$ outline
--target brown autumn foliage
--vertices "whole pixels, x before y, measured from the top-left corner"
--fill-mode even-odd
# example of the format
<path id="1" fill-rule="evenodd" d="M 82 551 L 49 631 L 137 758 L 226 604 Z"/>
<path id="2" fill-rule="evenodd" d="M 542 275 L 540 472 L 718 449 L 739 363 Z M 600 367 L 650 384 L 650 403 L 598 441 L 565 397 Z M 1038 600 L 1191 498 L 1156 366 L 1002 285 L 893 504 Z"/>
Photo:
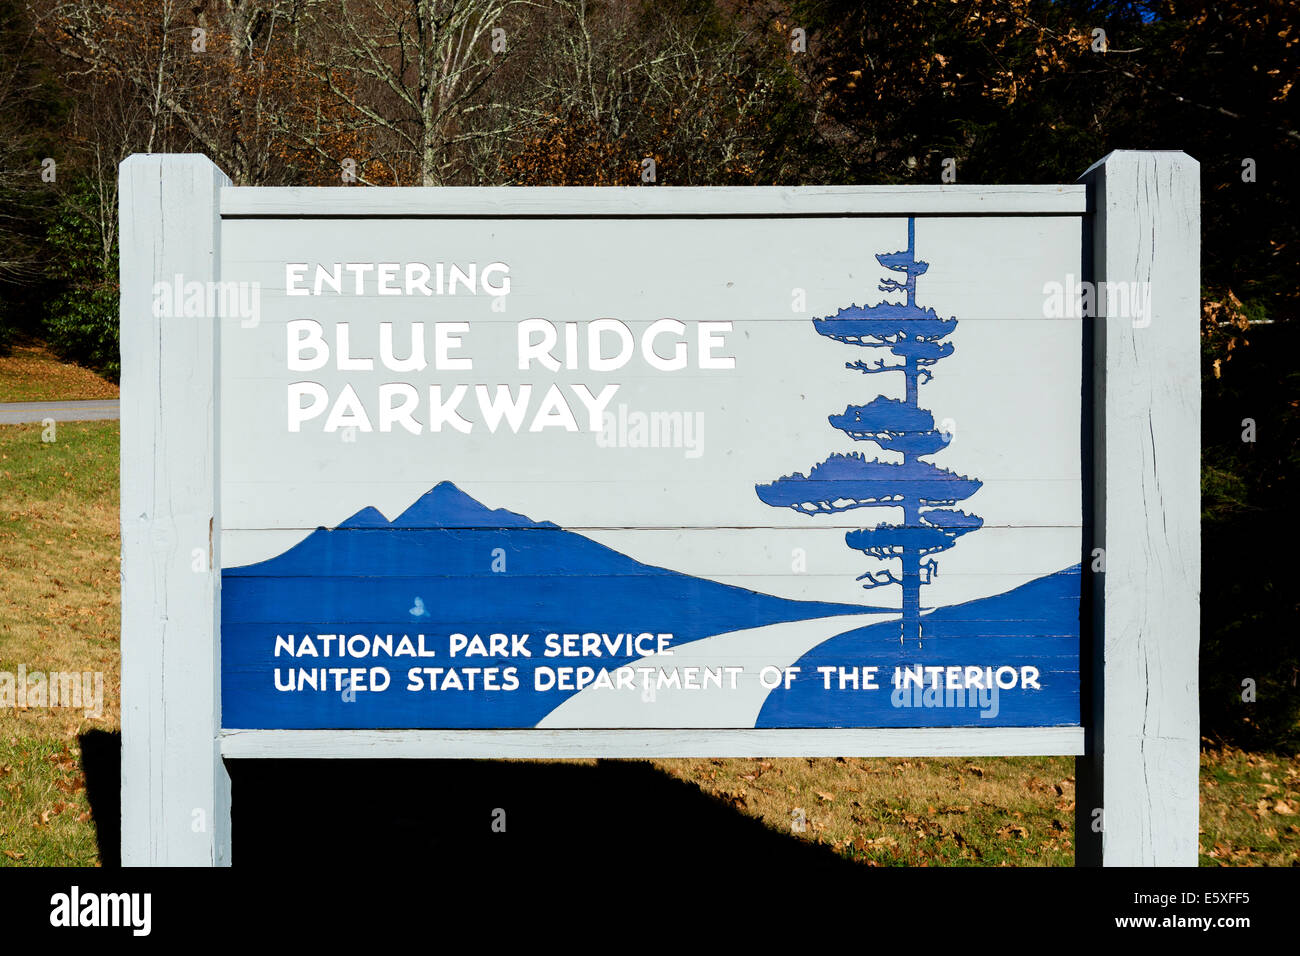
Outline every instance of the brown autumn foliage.
<path id="1" fill-rule="evenodd" d="M 45 2 L 37 5 L 40 37 L 73 67 L 69 72 L 74 97 L 86 97 L 109 84 L 116 84 L 139 106 L 136 124 L 123 132 L 133 150 L 148 152 L 203 150 L 240 186 L 338 180 L 336 157 L 361 153 L 356 134 L 309 67 L 308 49 L 287 25 L 279 8 L 296 9 L 294 4 L 205 3 L 196 9 L 170 0 L 82 0 L 73 3 Z M 309 131 L 310 143 L 301 134 Z"/>

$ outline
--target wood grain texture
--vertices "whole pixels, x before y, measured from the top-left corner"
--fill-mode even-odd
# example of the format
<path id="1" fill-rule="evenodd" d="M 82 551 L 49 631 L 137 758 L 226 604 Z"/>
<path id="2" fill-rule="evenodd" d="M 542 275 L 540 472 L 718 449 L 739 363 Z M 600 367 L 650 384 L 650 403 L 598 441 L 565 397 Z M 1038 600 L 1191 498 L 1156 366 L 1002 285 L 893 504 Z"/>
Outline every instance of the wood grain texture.
<path id="1" fill-rule="evenodd" d="M 921 728 L 806 730 L 541 730 L 393 731 L 371 730 L 223 731 L 221 739 L 222 754 L 229 759 L 262 758 L 329 759 L 528 758 L 544 754 L 547 758 L 622 758 L 831 756 L 892 757 L 1080 754 L 1083 750 L 1083 729 L 1061 726 L 1057 728 Z"/>
<path id="2" fill-rule="evenodd" d="M 1199 164 L 1181 152 L 1118 152 L 1097 163 L 1082 177 L 1094 195 L 1094 278 L 1108 282 L 1150 282 L 1152 313 L 1140 324 L 1120 315 L 1095 319 L 1094 440 L 1095 546 L 1105 549 L 1105 572 L 1093 576 L 1092 714 L 1089 753 L 1078 761 L 1077 843 L 1080 863 L 1096 865 L 1193 866 L 1197 864 L 1199 743 L 1198 675 L 1200 557 L 1199 502 L 1200 412 L 1199 345 Z M 1096 809 L 1102 809 L 1103 832 L 1092 829 Z"/>
<path id="3" fill-rule="evenodd" d="M 427 216 L 519 217 L 682 216 L 876 215 L 941 214 L 1010 215 L 1085 214 L 1087 190 L 1077 185 L 956 185 L 906 186 L 722 187 L 446 187 L 434 189 L 391 187 L 241 187 L 224 190 L 221 200 L 222 217 L 385 216 L 404 218 Z"/>
<path id="4" fill-rule="evenodd" d="M 121 276 L 122 772 L 122 860 L 125 865 L 228 865 L 230 784 L 217 746 L 219 633 L 219 533 L 215 387 L 219 336 L 215 320 L 153 317 L 153 283 L 175 279 L 206 281 L 218 278 L 218 195 L 230 180 L 204 156 L 135 155 L 120 165 Z"/>

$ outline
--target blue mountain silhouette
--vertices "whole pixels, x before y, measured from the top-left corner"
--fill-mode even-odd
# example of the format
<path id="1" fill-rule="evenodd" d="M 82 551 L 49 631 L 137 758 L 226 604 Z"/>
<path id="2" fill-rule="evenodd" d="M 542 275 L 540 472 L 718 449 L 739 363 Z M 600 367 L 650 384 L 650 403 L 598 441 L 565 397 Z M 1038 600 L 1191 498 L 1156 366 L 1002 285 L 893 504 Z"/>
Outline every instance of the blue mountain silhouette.
<path id="1" fill-rule="evenodd" d="M 887 609 L 867 606 L 789 600 L 645 564 L 576 533 L 502 509 L 490 509 L 449 482 L 441 482 L 391 522 L 369 506 L 333 528 L 319 528 L 283 554 L 252 565 L 222 571 L 223 726 L 232 728 L 381 727 L 435 728 L 532 727 L 574 691 L 533 689 L 533 671 L 540 665 L 616 668 L 637 658 L 625 655 L 598 659 L 543 657 L 543 638 L 549 633 L 672 633 L 674 646 L 734 630 L 790 621 Z M 432 658 L 275 658 L 276 634 L 336 634 L 425 635 L 425 645 L 437 655 Z M 357 692 L 350 701 L 337 692 L 275 690 L 275 669 L 386 666 L 393 680 L 386 692 Z M 518 690 L 406 690 L 408 667 L 517 667 Z M 532 658 L 449 658 L 448 634 L 528 633 Z"/>
<path id="2" fill-rule="evenodd" d="M 505 509 L 491 509 L 465 493 L 452 482 L 444 481 L 434 487 L 391 522 L 373 507 L 365 508 L 339 525 L 340 528 L 368 528 L 372 527 L 416 529 L 425 528 L 497 528 L 520 527 L 557 528 L 551 522 L 538 522 Z"/>

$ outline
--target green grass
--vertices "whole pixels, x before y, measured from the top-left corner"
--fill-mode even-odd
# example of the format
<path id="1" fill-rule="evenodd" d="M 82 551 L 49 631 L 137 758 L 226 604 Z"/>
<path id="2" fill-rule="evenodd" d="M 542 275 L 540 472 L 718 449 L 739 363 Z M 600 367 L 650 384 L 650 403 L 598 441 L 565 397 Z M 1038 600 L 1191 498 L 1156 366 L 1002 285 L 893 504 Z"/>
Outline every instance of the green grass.
<path id="1" fill-rule="evenodd" d="M 99 863 L 95 827 L 86 796 L 86 782 L 80 768 L 80 753 L 75 741 L 7 736 L 0 740 L 0 865 L 61 866 L 94 866 Z"/>
<path id="2" fill-rule="evenodd" d="M 1202 866 L 1243 865 L 1291 866 L 1300 864 L 1300 761 L 1297 757 L 1250 753 L 1230 748 L 1206 750 L 1202 756 L 1200 862 Z"/>
<path id="3" fill-rule="evenodd" d="M 7 709 L 0 711 L 0 865 L 98 865 L 95 826 L 86 797 L 78 736 L 91 729 L 114 730 L 118 724 L 120 683 L 119 623 L 118 422 L 58 424 L 50 442 L 41 440 L 46 429 L 39 425 L 0 426 L 0 595 L 0 671 L 15 672 L 21 663 L 30 671 L 101 671 L 104 675 L 104 710 L 101 719 L 86 717 L 83 710 L 56 708 Z"/>
<path id="4" fill-rule="evenodd" d="M 44 505 L 81 505 L 111 497 L 115 501 L 118 491 L 118 451 L 120 432 L 118 421 L 56 423 L 50 442 L 43 440 L 44 425 L 0 425 L 0 506 L 21 509 Z"/>
<path id="5" fill-rule="evenodd" d="M 49 708 L 0 711 L 0 736 L 19 734 L 65 740 L 87 729 L 116 727 L 120 678 L 119 621 L 120 551 L 117 473 L 119 423 L 113 421 L 59 424 L 50 443 L 41 425 L 0 426 L 0 594 L 0 671 L 15 672 L 20 664 L 30 671 L 102 671 L 105 705 L 103 718 L 87 718 L 78 711 Z"/>

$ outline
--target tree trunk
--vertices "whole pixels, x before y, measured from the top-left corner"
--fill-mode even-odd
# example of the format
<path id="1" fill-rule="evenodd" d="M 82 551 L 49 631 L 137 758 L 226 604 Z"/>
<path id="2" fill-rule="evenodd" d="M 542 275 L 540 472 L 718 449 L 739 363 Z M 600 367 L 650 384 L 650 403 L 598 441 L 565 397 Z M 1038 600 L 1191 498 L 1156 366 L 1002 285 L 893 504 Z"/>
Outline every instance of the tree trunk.
<path id="1" fill-rule="evenodd" d="M 902 615 L 900 642 L 905 644 L 908 639 L 915 639 L 919 646 L 921 642 L 921 633 L 919 599 L 920 595 L 920 554 L 916 548 L 907 548 L 903 556 Z"/>
<path id="2" fill-rule="evenodd" d="M 909 638 L 914 638 L 919 646 L 921 639 L 919 612 L 920 582 L 920 550 L 915 547 L 905 547 L 902 559 L 902 618 L 900 642 L 905 644 Z M 918 375 L 916 357 L 910 356 L 906 361 L 905 371 L 906 383 L 906 403 L 915 409 L 918 399 Z M 903 503 L 905 528 L 919 527 L 919 499 L 909 497 Z M 917 457 L 912 453 L 904 453 L 904 468 L 911 464 Z"/>

